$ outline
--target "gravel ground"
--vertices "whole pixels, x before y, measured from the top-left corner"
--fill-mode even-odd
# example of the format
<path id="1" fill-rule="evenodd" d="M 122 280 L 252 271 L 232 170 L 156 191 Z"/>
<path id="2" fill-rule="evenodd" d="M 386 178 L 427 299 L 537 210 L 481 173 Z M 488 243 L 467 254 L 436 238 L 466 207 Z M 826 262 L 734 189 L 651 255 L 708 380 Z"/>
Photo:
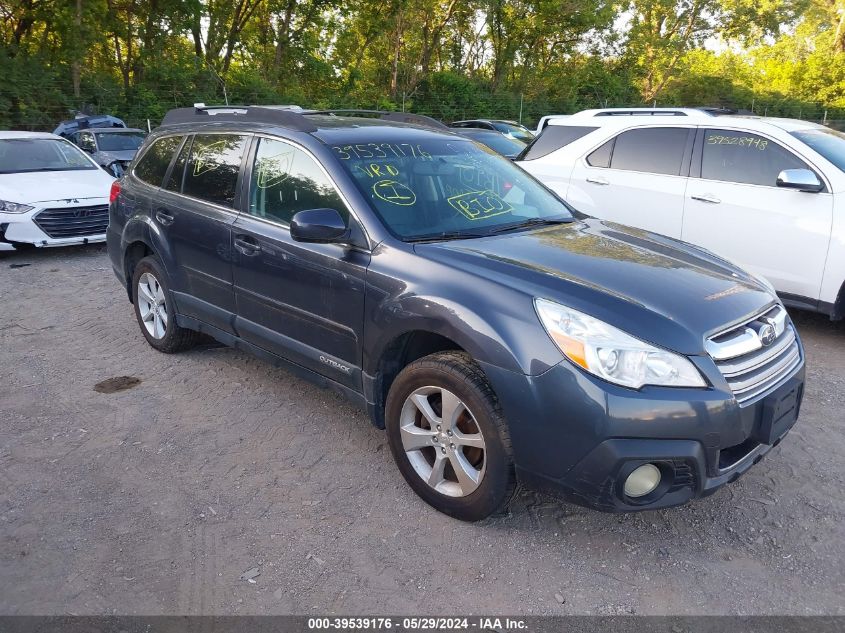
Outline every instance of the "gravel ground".
<path id="1" fill-rule="evenodd" d="M 472 525 L 454 521 L 426 507 L 405 485 L 391 459 L 384 434 L 344 400 L 240 352 L 208 345 L 181 355 L 161 355 L 146 345 L 102 246 L 0 254 L 0 614 L 157 614 L 414 613 L 601 614 L 845 614 L 845 325 L 809 313 L 793 314 L 808 351 L 808 383 L 801 420 L 784 442 L 740 480 L 711 497 L 678 509 L 620 516 L 594 512 L 530 492 L 520 493 L 508 515 Z M 109 394 L 93 390 L 101 381 L 121 375 L 139 378 L 138 385 Z M 240 578 L 252 567 L 260 571 L 253 583 Z"/>

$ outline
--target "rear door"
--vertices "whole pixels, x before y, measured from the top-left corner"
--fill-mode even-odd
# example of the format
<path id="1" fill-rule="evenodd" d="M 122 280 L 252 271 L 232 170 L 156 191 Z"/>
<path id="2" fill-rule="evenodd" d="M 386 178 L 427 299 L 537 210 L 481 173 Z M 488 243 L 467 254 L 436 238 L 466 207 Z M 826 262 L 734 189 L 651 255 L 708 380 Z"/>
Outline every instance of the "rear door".
<path id="1" fill-rule="evenodd" d="M 694 134 L 694 128 L 676 126 L 654 126 L 626 130 L 615 136 L 577 161 L 572 173 L 566 199 L 577 209 L 587 214 L 678 238 L 682 230 L 684 197 Z"/>
<path id="2" fill-rule="evenodd" d="M 370 257 L 369 252 L 340 244 L 309 244 L 293 241 L 289 229 L 291 218 L 299 211 L 318 208 L 336 208 L 348 222 L 355 222 L 332 181 L 319 163 L 303 148 L 279 139 L 259 137 L 256 141 L 255 157 L 248 169 L 249 179 L 242 213 L 233 226 L 234 281 L 237 306 L 237 331 L 243 339 L 356 390 L 361 391 L 361 337 L 363 328 L 365 276 Z"/>
<path id="3" fill-rule="evenodd" d="M 179 313 L 199 320 L 232 334 L 235 308 L 231 258 L 231 227 L 235 220 L 241 169 L 250 137 L 242 134 L 216 133 L 195 135 L 186 139 L 156 200 L 152 215 L 156 227 L 166 239 L 169 249 L 171 277 L 178 280 L 174 288 Z"/>
<path id="4" fill-rule="evenodd" d="M 769 280 L 779 292 L 815 301 L 819 295 L 831 231 L 833 196 L 828 192 L 810 193 L 776 187 L 778 173 L 785 169 L 813 169 L 806 161 L 773 139 L 741 130 L 709 128 L 699 132 L 700 143 L 695 155 L 685 205 L 682 239 L 706 248 Z"/>

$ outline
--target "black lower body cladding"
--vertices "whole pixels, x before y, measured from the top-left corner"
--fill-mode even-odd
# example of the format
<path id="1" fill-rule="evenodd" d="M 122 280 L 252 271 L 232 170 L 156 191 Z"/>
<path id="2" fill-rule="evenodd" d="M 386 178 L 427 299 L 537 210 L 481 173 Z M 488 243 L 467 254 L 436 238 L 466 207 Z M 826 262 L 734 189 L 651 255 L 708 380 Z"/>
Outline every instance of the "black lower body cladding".
<path id="1" fill-rule="evenodd" d="M 538 376 L 522 376 L 487 365 L 482 366 L 497 394 L 509 425 L 517 474 L 522 484 L 552 492 L 581 505 L 608 512 L 628 512 L 675 506 L 710 494 L 741 476 L 776 446 L 796 422 L 803 394 L 804 368 L 802 364 L 761 397 L 739 406 L 728 389 L 674 389 L 647 387 L 637 391 L 621 388 L 584 374 L 569 363 L 565 362 Z M 626 483 L 640 466 L 653 483 L 653 489 L 639 496 L 626 495 Z"/>

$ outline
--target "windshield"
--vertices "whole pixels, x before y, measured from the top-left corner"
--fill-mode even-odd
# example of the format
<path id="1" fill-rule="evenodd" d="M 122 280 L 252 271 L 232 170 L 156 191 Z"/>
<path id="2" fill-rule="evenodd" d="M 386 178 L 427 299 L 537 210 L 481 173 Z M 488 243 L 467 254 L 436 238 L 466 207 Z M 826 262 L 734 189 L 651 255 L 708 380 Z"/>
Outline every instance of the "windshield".
<path id="1" fill-rule="evenodd" d="M 34 138 L 30 139 L 8 139 L 0 140 L 0 173 L 4 174 L 41 171 L 60 171 L 97 169 L 81 150 L 72 144 L 64 140 L 44 138 Z"/>
<path id="2" fill-rule="evenodd" d="M 477 237 L 546 221 L 567 221 L 572 219 L 569 209 L 562 201 L 509 160 L 480 145 L 468 140 L 435 138 L 420 143 L 378 142 L 332 146 L 333 150 L 388 229 L 399 238 L 408 241 L 443 238 Z"/>
<path id="3" fill-rule="evenodd" d="M 141 132 L 135 133 L 127 133 L 108 132 L 104 133 L 97 133 L 97 140 L 99 151 L 133 151 L 138 149 L 144 140 L 144 136 Z"/>
<path id="4" fill-rule="evenodd" d="M 501 154 L 507 156 L 512 156 L 516 155 L 526 147 L 526 143 L 517 139 L 508 137 L 498 132 L 489 131 L 491 132 L 473 133 L 467 135 L 471 138 L 480 142 Z"/>
<path id="5" fill-rule="evenodd" d="M 833 164 L 842 171 L 845 172 L 845 134 L 836 130 L 828 129 L 817 129 L 819 128 L 791 132 L 791 134 L 806 144 Z"/>
<path id="6" fill-rule="evenodd" d="M 529 143 L 534 138 L 534 134 L 526 128 L 520 125 L 501 122 L 494 122 L 493 124 L 496 129 L 502 133 L 511 135 L 512 137 Z"/>

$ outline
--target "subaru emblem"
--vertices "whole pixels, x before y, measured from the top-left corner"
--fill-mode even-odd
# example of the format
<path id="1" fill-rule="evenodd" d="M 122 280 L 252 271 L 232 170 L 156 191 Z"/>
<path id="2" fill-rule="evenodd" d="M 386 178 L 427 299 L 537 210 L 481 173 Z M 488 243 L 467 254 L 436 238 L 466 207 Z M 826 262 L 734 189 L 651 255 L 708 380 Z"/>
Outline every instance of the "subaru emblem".
<path id="1" fill-rule="evenodd" d="M 759 328 L 758 332 L 758 336 L 763 347 L 771 345 L 775 341 L 776 337 L 776 332 L 774 326 L 771 324 L 765 324 Z"/>

